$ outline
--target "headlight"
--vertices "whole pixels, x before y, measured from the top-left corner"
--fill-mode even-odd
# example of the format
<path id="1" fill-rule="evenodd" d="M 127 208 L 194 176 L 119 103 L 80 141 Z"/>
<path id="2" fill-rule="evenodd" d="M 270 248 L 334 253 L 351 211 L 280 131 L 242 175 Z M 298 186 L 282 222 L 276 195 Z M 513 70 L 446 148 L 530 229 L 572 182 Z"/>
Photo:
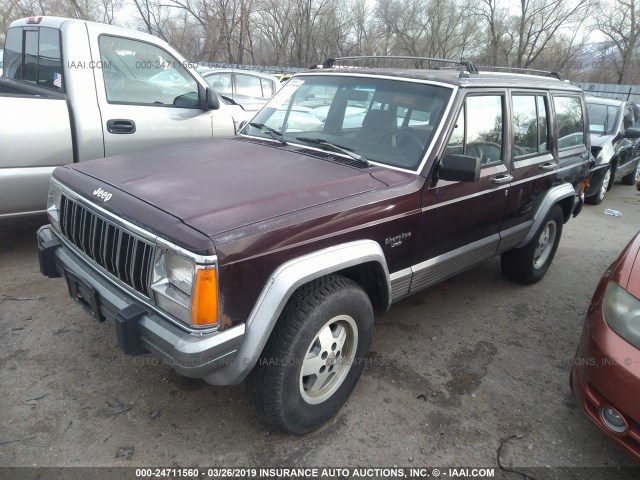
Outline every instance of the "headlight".
<path id="1" fill-rule="evenodd" d="M 61 200 L 61 188 L 55 183 L 51 182 L 50 185 L 47 202 L 47 214 L 50 222 L 56 229 L 59 225 L 59 216 Z"/>
<path id="2" fill-rule="evenodd" d="M 193 286 L 193 282 L 195 271 L 195 261 L 168 251 L 166 253 L 166 275 L 169 282 L 183 293 L 187 295 L 191 294 Z"/>
<path id="3" fill-rule="evenodd" d="M 635 347 L 640 349 L 640 301 L 617 284 L 611 280 L 607 286 L 604 297 L 603 306 L 605 319 L 611 328 L 620 336 Z"/>
<path id="4" fill-rule="evenodd" d="M 154 264 L 152 284 L 153 299 L 157 306 L 166 312 L 185 323 L 194 327 L 210 328 L 216 326 L 218 319 L 217 272 L 214 264 L 201 265 L 196 263 L 195 259 L 173 251 L 168 247 L 160 246 Z"/>

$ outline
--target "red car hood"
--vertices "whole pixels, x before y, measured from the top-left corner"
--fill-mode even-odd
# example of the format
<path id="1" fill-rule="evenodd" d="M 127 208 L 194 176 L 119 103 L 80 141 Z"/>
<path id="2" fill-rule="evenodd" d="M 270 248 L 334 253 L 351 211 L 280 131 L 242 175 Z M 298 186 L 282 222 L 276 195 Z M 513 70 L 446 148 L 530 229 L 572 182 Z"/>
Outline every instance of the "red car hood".
<path id="1" fill-rule="evenodd" d="M 360 169 L 300 153 L 293 147 L 282 148 L 233 139 L 222 139 L 183 144 L 142 152 L 75 164 L 71 168 L 95 178 L 95 188 L 108 190 L 112 187 L 132 195 L 178 218 L 188 225 L 207 235 L 213 235 L 335 200 L 388 186 L 371 176 L 367 169 Z"/>

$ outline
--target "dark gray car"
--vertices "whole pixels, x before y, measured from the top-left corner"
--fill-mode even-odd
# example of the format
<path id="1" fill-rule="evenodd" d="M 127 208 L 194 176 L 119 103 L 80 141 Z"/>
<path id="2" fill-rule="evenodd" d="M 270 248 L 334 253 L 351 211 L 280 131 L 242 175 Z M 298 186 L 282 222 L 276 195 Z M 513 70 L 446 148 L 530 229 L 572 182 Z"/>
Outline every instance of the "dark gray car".
<path id="1" fill-rule="evenodd" d="M 615 182 L 619 180 L 625 185 L 632 185 L 640 179 L 640 132 L 640 110 L 634 103 L 595 97 L 586 97 L 589 119 L 589 128 L 591 140 L 591 150 L 596 160 L 588 175 L 589 186 L 585 191 L 586 202 L 593 204 L 600 204 Z"/>

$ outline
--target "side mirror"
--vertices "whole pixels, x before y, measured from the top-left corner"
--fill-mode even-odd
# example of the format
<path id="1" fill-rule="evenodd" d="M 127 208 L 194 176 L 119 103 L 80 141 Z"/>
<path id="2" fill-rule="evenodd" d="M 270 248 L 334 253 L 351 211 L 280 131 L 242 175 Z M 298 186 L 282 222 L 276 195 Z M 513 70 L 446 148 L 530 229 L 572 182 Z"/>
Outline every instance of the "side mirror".
<path id="1" fill-rule="evenodd" d="M 242 120 L 239 124 L 237 130 L 238 134 L 239 133 L 244 129 L 248 122 L 248 120 Z"/>
<path id="2" fill-rule="evenodd" d="M 622 138 L 632 139 L 636 139 L 640 138 L 640 129 L 634 128 L 628 128 L 622 133 Z"/>
<path id="3" fill-rule="evenodd" d="M 220 108 L 220 102 L 218 97 L 216 93 L 209 87 L 204 88 L 198 84 L 198 94 L 200 105 L 201 110 L 216 110 Z"/>
<path id="4" fill-rule="evenodd" d="M 206 105 L 208 110 L 216 110 L 220 108 L 220 104 L 218 96 L 214 92 L 212 88 L 208 87 L 206 89 Z"/>
<path id="5" fill-rule="evenodd" d="M 468 181 L 470 182 L 480 180 L 481 160 L 479 157 L 474 157 L 466 155 L 454 154 L 447 154 L 442 158 L 438 171 L 438 178 L 443 180 L 454 181 Z"/>

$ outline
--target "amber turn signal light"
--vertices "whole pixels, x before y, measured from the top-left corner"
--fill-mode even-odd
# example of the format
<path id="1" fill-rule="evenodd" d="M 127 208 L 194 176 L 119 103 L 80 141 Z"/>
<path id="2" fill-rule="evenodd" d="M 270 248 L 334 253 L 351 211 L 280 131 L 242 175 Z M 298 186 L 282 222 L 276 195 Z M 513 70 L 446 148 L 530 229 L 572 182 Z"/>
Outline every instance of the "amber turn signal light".
<path id="1" fill-rule="evenodd" d="M 580 189 L 578 193 L 581 195 L 584 193 L 585 189 L 589 187 L 590 185 L 590 184 L 587 178 L 585 178 Z"/>
<path id="2" fill-rule="evenodd" d="M 191 311 L 192 323 L 193 326 L 209 326 L 216 323 L 218 318 L 217 278 L 215 269 L 200 269 L 197 272 Z"/>

